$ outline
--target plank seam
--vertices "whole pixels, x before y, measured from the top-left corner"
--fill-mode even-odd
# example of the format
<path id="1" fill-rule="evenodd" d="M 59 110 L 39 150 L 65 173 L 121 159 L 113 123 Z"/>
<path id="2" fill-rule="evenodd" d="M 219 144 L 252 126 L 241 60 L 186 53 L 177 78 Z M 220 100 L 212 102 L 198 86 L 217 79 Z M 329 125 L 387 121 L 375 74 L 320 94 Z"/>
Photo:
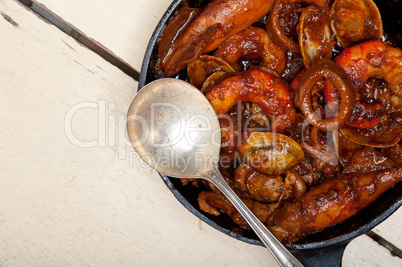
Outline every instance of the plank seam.
<path id="1" fill-rule="evenodd" d="M 92 51 L 100 56 L 111 64 L 115 66 L 132 78 L 137 81 L 139 80 L 139 72 L 122 59 L 116 55 L 104 46 L 95 40 L 91 38 L 78 29 L 55 14 L 49 10 L 45 5 L 39 4 L 33 0 L 17 0 L 39 16 L 46 21 L 52 24 L 65 33 L 70 36 L 83 45 Z"/>
<path id="2" fill-rule="evenodd" d="M 14 27 L 18 27 L 18 23 L 15 22 L 11 17 L 4 13 L 1 13 L 0 11 L 0 13 L 6 21 L 13 25 Z"/>
<path id="3" fill-rule="evenodd" d="M 100 56 L 111 64 L 123 71 L 123 72 L 137 81 L 139 80 L 139 72 L 122 59 L 116 55 L 100 43 L 89 37 L 78 29 L 49 10 L 46 6 L 39 4 L 34 0 L 17 0 L 33 12 L 46 21 L 50 23 L 92 51 Z M 383 247 L 389 250 L 392 255 L 402 259 L 402 250 L 372 231 L 368 231 L 366 235 Z M 8 15 L 1 13 L 4 18 L 14 26 L 19 26 Z"/>
<path id="4" fill-rule="evenodd" d="M 398 257 L 402 259 L 402 250 L 397 247 L 393 244 L 382 237 L 373 231 L 370 231 L 365 234 L 368 236 L 373 240 L 390 251 L 391 255 L 394 256 Z"/>

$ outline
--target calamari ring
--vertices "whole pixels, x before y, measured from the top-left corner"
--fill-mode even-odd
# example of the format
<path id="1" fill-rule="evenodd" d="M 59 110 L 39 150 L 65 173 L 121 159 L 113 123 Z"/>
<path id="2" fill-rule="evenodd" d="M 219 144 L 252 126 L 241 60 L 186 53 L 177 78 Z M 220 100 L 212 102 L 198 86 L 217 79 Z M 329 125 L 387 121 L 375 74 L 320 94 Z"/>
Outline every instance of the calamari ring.
<path id="1" fill-rule="evenodd" d="M 231 65 L 236 71 L 242 71 L 244 67 L 240 60 L 244 59 L 247 60 L 258 60 L 261 62 L 257 65 L 270 68 L 280 74 L 285 70 L 286 64 L 286 51 L 281 49 L 270 40 L 267 33 L 264 29 L 256 27 L 250 27 L 244 31 L 233 36 L 223 43 L 213 54 L 216 57 L 220 58 Z"/>
<path id="2" fill-rule="evenodd" d="M 335 62 L 343 68 L 352 81 L 354 86 L 358 89 L 362 88 L 365 82 L 369 77 L 376 76 L 380 76 L 387 82 L 391 89 L 397 96 L 402 97 L 402 51 L 399 49 L 378 40 L 372 40 L 374 41 L 365 42 L 355 46 L 345 49 L 335 58 Z"/>
<path id="3" fill-rule="evenodd" d="M 349 78 L 340 66 L 327 59 L 322 59 L 321 61 L 306 71 L 306 72 L 303 76 L 300 86 L 299 100 L 300 102 L 300 108 L 307 120 L 316 127 L 322 130 L 332 130 L 344 124 L 350 117 L 352 113 L 356 97 L 353 89 L 353 85 Z M 336 115 L 328 118 L 320 118 L 316 115 L 312 105 L 311 92 L 314 86 L 318 82 L 324 78 L 329 79 L 338 91 L 340 95 L 340 100 L 339 109 Z"/>
<path id="4" fill-rule="evenodd" d="M 286 7 L 286 5 L 292 4 L 305 3 L 308 5 L 313 5 L 317 6 L 320 10 L 324 10 L 328 8 L 328 0 L 279 0 L 275 3 L 274 7 L 269 14 L 266 23 L 266 28 L 270 38 L 274 41 L 276 45 L 283 49 L 292 51 L 300 54 L 300 49 L 297 42 L 288 37 L 285 33 L 282 27 L 281 22 L 281 15 Z"/>
<path id="5" fill-rule="evenodd" d="M 223 114 L 229 111 L 229 109 L 239 101 L 248 101 L 260 105 L 263 110 L 271 117 L 271 131 L 282 132 L 294 122 L 296 113 L 291 95 L 286 83 L 282 79 L 264 71 L 257 69 L 250 69 L 225 80 L 208 92 L 206 96 L 217 114 Z"/>
<path id="6" fill-rule="evenodd" d="M 299 47 L 297 43 L 286 35 L 283 30 L 280 21 L 280 16 L 288 1 L 283 0 L 279 0 L 275 3 L 274 7 L 269 14 L 267 19 L 266 26 L 267 31 L 270 37 L 280 48 L 292 51 L 297 53 L 301 53 Z"/>

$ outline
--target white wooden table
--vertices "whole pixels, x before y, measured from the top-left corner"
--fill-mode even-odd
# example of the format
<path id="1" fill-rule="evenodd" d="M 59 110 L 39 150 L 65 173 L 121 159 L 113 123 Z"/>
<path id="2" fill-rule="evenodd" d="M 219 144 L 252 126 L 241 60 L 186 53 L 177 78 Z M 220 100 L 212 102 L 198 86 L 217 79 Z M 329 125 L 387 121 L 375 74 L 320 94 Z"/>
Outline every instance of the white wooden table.
<path id="1" fill-rule="evenodd" d="M 136 81 L 16 0 L 0 0 L 0 81 L 0 266 L 161 266 L 197 266 L 201 265 L 222 266 L 276 266 L 275 260 L 264 248 L 243 243 L 221 233 L 196 218 L 177 201 L 156 173 L 142 163 L 129 145 L 125 130 L 125 114 L 138 86 Z M 170 0 L 38 0 L 38 4 L 111 51 L 117 57 L 138 71 L 149 38 L 159 19 L 170 4 Z M 343 266 L 402 266 L 402 259 L 391 255 L 388 249 L 364 234 L 348 244 L 343 260 Z M 402 249 L 401 208 L 373 231 L 395 247 Z"/>

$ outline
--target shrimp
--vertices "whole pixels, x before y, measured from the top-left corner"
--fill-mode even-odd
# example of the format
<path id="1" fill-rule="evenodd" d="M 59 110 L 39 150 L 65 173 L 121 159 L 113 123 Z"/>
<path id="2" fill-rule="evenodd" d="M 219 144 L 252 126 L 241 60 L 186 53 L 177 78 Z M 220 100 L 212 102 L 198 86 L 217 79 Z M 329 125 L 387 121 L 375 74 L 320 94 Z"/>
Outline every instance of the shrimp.
<path id="1" fill-rule="evenodd" d="M 383 105 L 377 102 L 373 102 L 368 104 L 364 103 L 357 102 L 354 107 L 352 114 L 349 120 L 346 125 L 357 128 L 373 128 L 381 122 L 387 119 L 387 116 L 384 111 Z"/>
<path id="2" fill-rule="evenodd" d="M 382 79 L 371 77 L 365 83 L 363 87 L 360 92 L 360 97 L 363 102 L 369 103 L 374 102 L 378 102 L 382 104 L 384 108 L 387 113 L 402 111 L 402 97 L 396 96 L 390 88 L 387 82 Z"/>
<path id="3" fill-rule="evenodd" d="M 391 89 L 398 97 L 402 97 L 402 52 L 401 50 L 383 42 L 378 40 L 372 40 L 374 41 L 365 42 L 355 46 L 345 49 L 335 58 L 335 62 L 342 67 L 350 78 L 354 86 L 357 90 L 361 89 L 368 78 L 374 76 L 379 76 L 387 82 Z"/>
<path id="4" fill-rule="evenodd" d="M 286 66 L 286 60 L 285 55 L 286 51 L 281 49 L 270 40 L 267 33 L 264 29 L 256 27 L 250 27 L 250 28 L 233 36 L 226 41 L 215 51 L 213 55 L 222 59 L 227 62 L 237 71 L 242 71 L 244 67 L 241 60 L 252 60 L 250 61 L 259 60 L 259 66 L 267 67 L 273 70 L 278 74 L 282 74 Z"/>
<path id="5" fill-rule="evenodd" d="M 268 13 L 275 1 L 273 0 L 214 0 L 202 9 L 197 11 L 191 18 L 183 23 L 178 23 L 176 19 L 172 19 L 173 23 L 178 24 L 174 27 L 169 25 L 165 28 L 170 30 L 163 33 L 160 42 L 162 48 L 159 52 L 157 65 L 157 69 L 162 70 L 167 77 L 171 77 L 181 70 L 184 66 L 198 58 L 202 54 L 207 53 L 215 49 L 233 35 L 242 31 L 250 26 L 256 21 Z"/>
<path id="6" fill-rule="evenodd" d="M 224 114 L 234 105 L 239 101 L 248 101 L 260 105 L 263 110 L 271 117 L 271 130 L 282 132 L 295 121 L 296 112 L 291 95 L 286 83 L 282 79 L 262 70 L 256 69 L 250 69 L 225 80 L 208 92 L 206 96 L 217 114 Z"/>

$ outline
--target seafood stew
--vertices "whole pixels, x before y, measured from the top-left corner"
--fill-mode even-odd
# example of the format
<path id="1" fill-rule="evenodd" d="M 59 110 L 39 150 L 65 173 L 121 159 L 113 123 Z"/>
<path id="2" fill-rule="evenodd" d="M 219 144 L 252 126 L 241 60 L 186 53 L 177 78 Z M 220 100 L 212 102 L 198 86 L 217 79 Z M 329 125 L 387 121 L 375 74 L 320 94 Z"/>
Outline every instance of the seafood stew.
<path id="1" fill-rule="evenodd" d="M 232 186 L 249 206 L 283 242 L 300 244 L 333 238 L 347 229 L 356 229 L 356 222 L 371 222 L 363 212 L 351 218 L 356 221 L 349 226 L 332 226 L 330 231 L 307 235 L 345 220 L 373 201 L 383 192 L 402 178 L 398 154 L 401 131 L 397 118 L 400 111 L 398 100 L 400 96 L 400 64 L 400 50 L 377 37 L 353 36 L 358 43 L 347 48 L 342 47 L 331 26 L 335 3 L 338 8 L 349 5 L 348 1 L 336 1 L 330 4 L 325 1 L 277 1 L 268 15 L 249 24 L 243 29 L 235 30 L 217 43 L 214 33 L 222 36 L 221 29 L 214 29 L 204 44 L 196 48 L 200 50 L 189 59 L 176 56 L 186 69 L 170 75 L 190 81 L 198 79 L 198 86 L 211 102 L 218 114 L 224 115 L 221 120 L 222 136 L 222 158 L 230 162 L 229 166 L 222 164 L 222 172 Z M 175 184 L 185 198 L 209 213 L 202 216 L 215 220 L 210 214 L 224 216 L 224 227 L 245 236 L 253 238 L 242 219 L 211 185 L 189 179 L 186 186 Z M 294 49 L 270 32 L 268 22 L 275 20 L 269 16 L 280 6 L 300 22 L 279 23 L 289 30 L 280 29 L 297 45 Z M 179 9 L 194 14 L 186 18 L 186 23 L 197 23 L 201 13 L 210 15 L 215 10 L 191 11 L 189 6 Z M 159 58 L 153 58 L 153 71 L 147 72 L 148 78 L 153 75 L 160 77 L 167 74 L 156 65 Z M 272 158 L 285 160 L 285 168 L 271 165 L 267 169 L 263 161 Z M 375 14 L 371 1 L 363 1 L 362 7 Z M 360 63 L 367 66 L 363 74 L 352 68 Z M 356 55 L 368 61 L 351 63 Z M 318 30 L 311 21 L 322 21 Z M 380 157 L 383 163 L 375 165 L 369 163 L 376 162 Z M 290 218 L 299 212 L 302 219 Z M 226 218 L 228 214 L 238 226 Z M 281 140 L 286 144 L 286 148 L 281 148 Z M 386 210 L 376 210 L 377 216 Z M 199 197 L 195 204 L 193 193 Z M 329 57 L 328 46 L 333 46 Z M 332 210 L 319 210 L 323 206 Z M 327 49 L 314 49 L 323 46 Z M 317 38 L 318 34 L 326 38 Z"/>

